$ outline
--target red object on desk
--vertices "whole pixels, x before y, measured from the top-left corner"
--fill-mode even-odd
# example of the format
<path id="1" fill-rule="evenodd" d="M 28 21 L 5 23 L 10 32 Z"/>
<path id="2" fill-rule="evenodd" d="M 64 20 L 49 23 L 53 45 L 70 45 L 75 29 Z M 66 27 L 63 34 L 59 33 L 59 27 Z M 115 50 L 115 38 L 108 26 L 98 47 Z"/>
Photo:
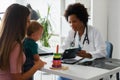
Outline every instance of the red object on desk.
<path id="1" fill-rule="evenodd" d="M 56 53 L 58 53 L 59 47 L 59 45 L 57 45 L 56 48 Z"/>

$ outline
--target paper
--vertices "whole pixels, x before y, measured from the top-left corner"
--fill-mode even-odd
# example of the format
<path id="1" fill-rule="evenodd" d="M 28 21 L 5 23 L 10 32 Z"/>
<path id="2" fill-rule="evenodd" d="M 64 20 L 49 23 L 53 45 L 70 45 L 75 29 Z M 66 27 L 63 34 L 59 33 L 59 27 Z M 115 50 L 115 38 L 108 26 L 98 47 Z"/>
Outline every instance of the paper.
<path id="1" fill-rule="evenodd" d="M 89 59 L 91 58 L 85 58 L 80 61 L 79 62 L 81 63 L 89 61 L 92 61 L 96 58 Z"/>

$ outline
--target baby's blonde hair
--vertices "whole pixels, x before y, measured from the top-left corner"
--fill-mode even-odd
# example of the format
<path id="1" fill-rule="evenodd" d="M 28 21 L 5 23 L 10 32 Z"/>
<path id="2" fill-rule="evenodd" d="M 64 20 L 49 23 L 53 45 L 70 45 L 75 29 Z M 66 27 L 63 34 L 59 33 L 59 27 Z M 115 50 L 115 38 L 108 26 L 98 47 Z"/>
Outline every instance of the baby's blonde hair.
<path id="1" fill-rule="evenodd" d="M 34 20 L 31 20 L 30 25 L 28 27 L 27 32 L 27 36 L 31 36 L 31 34 L 39 30 L 40 28 L 43 29 L 42 25 L 38 22 Z"/>

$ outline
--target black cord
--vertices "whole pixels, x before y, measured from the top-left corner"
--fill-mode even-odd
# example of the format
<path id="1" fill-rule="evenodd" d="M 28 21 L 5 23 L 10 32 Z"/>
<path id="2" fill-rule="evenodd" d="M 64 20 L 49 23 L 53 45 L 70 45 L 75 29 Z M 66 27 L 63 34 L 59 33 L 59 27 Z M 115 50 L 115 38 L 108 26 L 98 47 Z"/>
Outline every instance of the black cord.
<path id="1" fill-rule="evenodd" d="M 88 32 L 88 27 L 86 25 L 86 33 L 83 41 L 83 45 L 84 44 L 86 40 L 89 45 L 89 43 Z"/>

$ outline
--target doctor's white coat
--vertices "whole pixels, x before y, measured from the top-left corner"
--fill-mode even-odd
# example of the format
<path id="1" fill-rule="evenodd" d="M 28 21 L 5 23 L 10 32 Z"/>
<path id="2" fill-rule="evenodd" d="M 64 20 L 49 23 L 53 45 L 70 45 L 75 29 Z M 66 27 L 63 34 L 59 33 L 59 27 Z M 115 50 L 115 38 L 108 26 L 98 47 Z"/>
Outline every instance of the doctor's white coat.
<path id="1" fill-rule="evenodd" d="M 73 39 L 75 44 L 75 46 L 73 47 L 77 48 L 75 47 L 79 47 L 79 44 L 81 46 L 82 50 L 85 50 L 92 55 L 93 58 L 99 58 L 107 56 L 106 55 L 106 47 L 105 42 L 101 36 L 100 32 L 95 29 L 94 27 L 88 26 L 88 31 L 89 45 L 87 41 L 85 41 L 84 45 L 83 42 L 86 32 L 86 29 L 84 32 L 82 36 L 81 37 L 80 39 L 78 33 L 76 33 L 75 40 L 74 39 L 74 33 L 75 33 L 74 30 L 71 29 L 69 32 L 68 36 L 62 46 L 63 51 L 64 50 L 70 48 L 71 48 L 71 42 L 73 42 Z"/>

